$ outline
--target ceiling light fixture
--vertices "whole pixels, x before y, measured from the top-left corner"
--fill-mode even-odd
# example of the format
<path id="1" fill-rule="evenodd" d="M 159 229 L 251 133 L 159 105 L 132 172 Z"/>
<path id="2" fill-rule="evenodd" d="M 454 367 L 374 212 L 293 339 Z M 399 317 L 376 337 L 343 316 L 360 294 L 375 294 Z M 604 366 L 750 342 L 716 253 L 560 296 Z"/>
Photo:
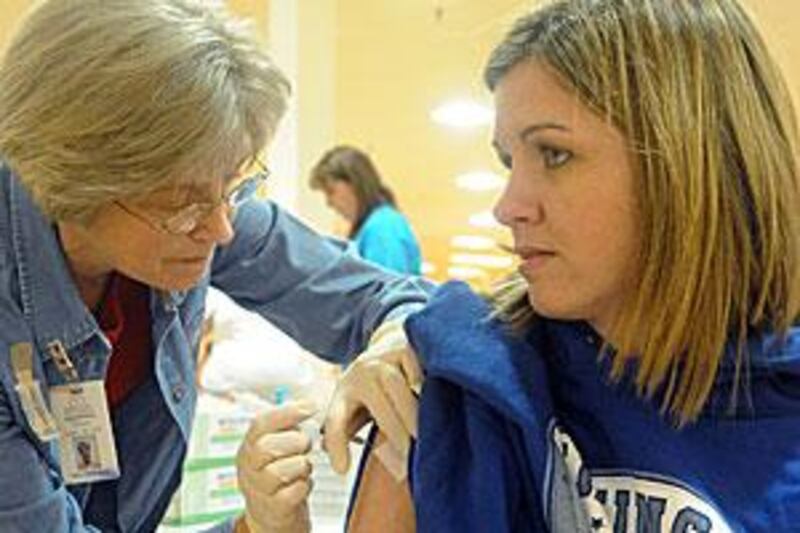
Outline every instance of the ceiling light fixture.
<path id="1" fill-rule="evenodd" d="M 475 227 L 482 228 L 498 228 L 502 226 L 499 223 L 495 218 L 491 211 L 485 211 L 483 212 L 477 213 L 469 217 L 469 224 Z"/>
<path id="2" fill-rule="evenodd" d="M 486 272 L 480 268 L 465 266 L 450 266 L 447 271 L 449 277 L 457 279 L 466 280 L 478 278 L 486 276 Z"/>
<path id="3" fill-rule="evenodd" d="M 457 235 L 451 239 L 450 243 L 453 248 L 481 251 L 486 250 L 492 250 L 497 248 L 497 244 L 495 240 L 488 237 L 476 235 Z"/>
<path id="4" fill-rule="evenodd" d="M 497 269 L 503 269 L 511 267 L 514 261 L 512 257 L 499 255 L 487 254 L 455 253 L 450 256 L 450 262 L 457 265 L 466 265 Z"/>
<path id="5" fill-rule="evenodd" d="M 431 118 L 436 123 L 448 127 L 460 129 L 466 129 L 489 125 L 494 121 L 494 113 L 492 109 L 487 106 L 471 100 L 453 100 L 440 105 L 431 112 Z"/>
<path id="6" fill-rule="evenodd" d="M 456 181 L 457 186 L 462 189 L 474 192 L 480 192 L 497 190 L 503 187 L 505 181 L 502 177 L 495 173 L 490 171 L 472 171 L 457 176 Z"/>

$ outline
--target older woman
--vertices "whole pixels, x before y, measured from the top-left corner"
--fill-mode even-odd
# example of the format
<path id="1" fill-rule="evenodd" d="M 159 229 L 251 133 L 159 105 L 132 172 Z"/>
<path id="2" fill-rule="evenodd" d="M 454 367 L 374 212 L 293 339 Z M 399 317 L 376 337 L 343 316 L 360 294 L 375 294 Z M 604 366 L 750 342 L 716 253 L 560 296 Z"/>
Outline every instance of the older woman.
<path id="1" fill-rule="evenodd" d="M 494 213 L 511 230 L 520 272 L 488 302 L 458 283 L 444 287 L 425 310 L 409 318 L 405 326 L 427 373 L 420 400 L 419 430 L 411 476 L 418 532 L 574 532 L 609 531 L 797 532 L 800 509 L 800 313 L 800 179 L 796 116 L 779 72 L 747 14 L 735 0 L 561 0 L 520 19 L 492 55 L 484 75 L 497 106 L 494 146 L 510 177 Z"/>
<path id="2" fill-rule="evenodd" d="M 0 340 L 5 355 L 0 361 L 0 531 L 153 531 L 178 485 L 195 403 L 194 368 L 206 290 L 212 284 L 289 333 L 308 349 L 332 361 L 348 362 L 377 335 L 381 344 L 364 355 L 370 362 L 351 371 L 371 388 L 339 388 L 328 436 L 346 458 L 347 429 L 369 409 L 401 443 L 413 428 L 408 416 L 414 402 L 404 383 L 415 375 L 413 361 L 403 349 L 403 334 L 395 322 L 426 300 L 424 284 L 393 276 L 348 255 L 339 243 L 322 239 L 272 203 L 251 198 L 269 174 L 258 154 L 272 137 L 286 105 L 290 85 L 235 20 L 192 0 L 47 0 L 37 5 L 12 41 L 0 69 Z M 303 503 L 309 488 L 308 438 L 294 428 L 314 407 L 298 404 L 257 418 L 238 455 L 239 478 L 248 509 L 241 519 L 220 525 L 219 530 L 306 531 L 309 523 Z"/>

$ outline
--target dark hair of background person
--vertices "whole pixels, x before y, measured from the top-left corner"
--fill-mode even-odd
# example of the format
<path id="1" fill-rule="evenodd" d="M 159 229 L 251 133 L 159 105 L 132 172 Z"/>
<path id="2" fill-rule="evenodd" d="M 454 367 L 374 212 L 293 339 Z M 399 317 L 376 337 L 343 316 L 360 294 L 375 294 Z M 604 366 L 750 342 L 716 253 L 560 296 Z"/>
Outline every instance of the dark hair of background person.
<path id="1" fill-rule="evenodd" d="M 368 155 L 359 149 L 344 144 L 331 149 L 323 155 L 311 172 L 310 185 L 315 190 L 323 189 L 331 180 L 341 180 L 351 185 L 358 201 L 358 212 L 350 228 L 349 237 L 352 238 L 356 235 L 369 214 L 374 208 L 382 204 L 388 204 L 397 209 L 397 203 L 393 192 L 384 184 L 376 167 Z"/>

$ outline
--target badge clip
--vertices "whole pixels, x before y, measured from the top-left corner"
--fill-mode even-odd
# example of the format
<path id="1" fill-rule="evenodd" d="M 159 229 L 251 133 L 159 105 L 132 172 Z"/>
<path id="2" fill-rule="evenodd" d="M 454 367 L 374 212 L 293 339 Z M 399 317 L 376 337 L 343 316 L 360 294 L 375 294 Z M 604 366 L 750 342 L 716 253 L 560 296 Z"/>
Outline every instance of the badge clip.
<path id="1" fill-rule="evenodd" d="M 53 359 L 57 369 L 68 382 L 77 383 L 80 379 L 77 371 L 69 355 L 61 342 L 57 340 L 51 342 L 47 345 L 47 349 Z"/>

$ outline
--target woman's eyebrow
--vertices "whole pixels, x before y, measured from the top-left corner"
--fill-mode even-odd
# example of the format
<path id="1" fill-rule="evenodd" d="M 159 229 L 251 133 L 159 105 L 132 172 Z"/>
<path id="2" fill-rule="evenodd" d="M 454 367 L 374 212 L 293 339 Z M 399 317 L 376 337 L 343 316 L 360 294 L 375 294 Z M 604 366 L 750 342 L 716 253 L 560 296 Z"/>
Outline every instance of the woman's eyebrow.
<path id="1" fill-rule="evenodd" d="M 545 122 L 541 123 L 537 123 L 529 125 L 520 132 L 518 136 L 521 141 L 536 133 L 545 130 L 555 130 L 565 132 L 571 132 L 570 128 L 562 124 L 555 122 Z"/>
<path id="2" fill-rule="evenodd" d="M 185 183 L 167 189 L 157 190 L 153 192 L 148 202 L 157 208 L 169 208 L 180 207 L 195 204 L 211 203 L 211 195 L 208 188 L 205 184 L 195 183 Z"/>

